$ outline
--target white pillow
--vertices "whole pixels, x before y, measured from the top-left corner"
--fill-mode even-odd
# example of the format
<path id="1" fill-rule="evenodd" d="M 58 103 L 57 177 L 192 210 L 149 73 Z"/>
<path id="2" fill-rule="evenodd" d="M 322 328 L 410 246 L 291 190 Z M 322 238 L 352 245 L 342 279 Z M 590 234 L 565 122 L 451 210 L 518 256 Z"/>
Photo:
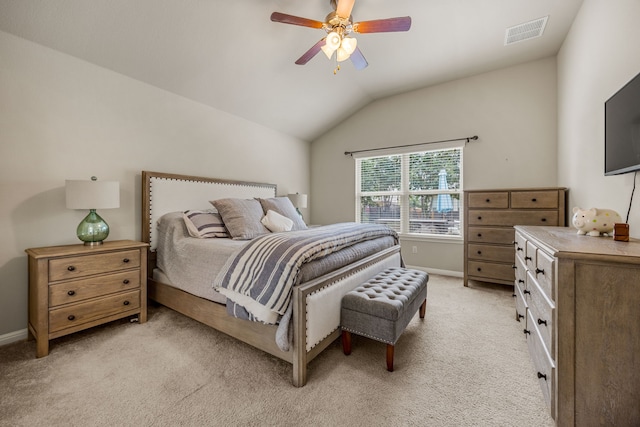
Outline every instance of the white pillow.
<path id="1" fill-rule="evenodd" d="M 262 224 L 272 232 L 276 232 L 291 231 L 293 224 L 292 220 L 272 210 L 268 210 L 266 215 L 261 220 Z"/>

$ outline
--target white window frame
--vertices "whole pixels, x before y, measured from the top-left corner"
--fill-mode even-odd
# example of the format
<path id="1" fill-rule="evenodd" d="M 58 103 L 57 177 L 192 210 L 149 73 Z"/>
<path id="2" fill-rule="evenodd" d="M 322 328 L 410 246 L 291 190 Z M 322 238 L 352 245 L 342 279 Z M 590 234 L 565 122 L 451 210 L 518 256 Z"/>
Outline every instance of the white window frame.
<path id="1" fill-rule="evenodd" d="M 363 152 L 353 155 L 356 160 L 355 171 L 355 222 L 361 222 L 361 198 L 365 196 L 396 196 L 400 198 L 400 228 L 399 235 L 404 238 L 419 240 L 430 240 L 463 241 L 463 203 L 464 147 L 465 143 L 442 143 L 402 149 L 386 149 L 376 153 L 368 152 Z M 447 150 L 460 149 L 460 184 L 458 189 L 451 190 L 409 190 L 409 163 L 408 159 L 411 154 Z M 452 235 L 415 232 L 410 232 L 409 207 L 409 195 L 431 195 L 436 196 L 440 194 L 458 194 L 459 206 L 459 234 Z M 399 191 L 361 192 L 361 161 L 377 157 L 396 156 L 402 156 L 401 179 L 401 187 Z"/>

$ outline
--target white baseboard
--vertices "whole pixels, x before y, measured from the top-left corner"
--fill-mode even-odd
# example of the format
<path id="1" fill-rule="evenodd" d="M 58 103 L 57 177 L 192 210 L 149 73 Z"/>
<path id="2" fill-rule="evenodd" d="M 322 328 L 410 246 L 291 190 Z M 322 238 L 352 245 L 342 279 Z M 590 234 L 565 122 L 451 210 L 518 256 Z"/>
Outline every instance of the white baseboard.
<path id="1" fill-rule="evenodd" d="M 26 328 L 24 329 L 8 333 L 0 336 L 0 346 L 27 339 L 28 337 L 28 329 Z"/>
<path id="2" fill-rule="evenodd" d="M 412 266 L 406 265 L 407 268 L 419 270 L 438 275 L 457 277 L 463 278 L 465 276 L 462 272 L 447 270 L 438 269 L 421 267 L 417 266 Z"/>

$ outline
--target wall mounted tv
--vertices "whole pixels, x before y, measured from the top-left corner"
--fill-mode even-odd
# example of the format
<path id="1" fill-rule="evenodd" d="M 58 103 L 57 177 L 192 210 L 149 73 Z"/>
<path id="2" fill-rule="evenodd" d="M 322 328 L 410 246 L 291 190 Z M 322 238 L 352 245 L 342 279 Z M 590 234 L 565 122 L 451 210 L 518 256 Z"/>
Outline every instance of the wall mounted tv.
<path id="1" fill-rule="evenodd" d="M 632 172 L 640 170 L 640 73 L 605 102 L 605 176 Z"/>

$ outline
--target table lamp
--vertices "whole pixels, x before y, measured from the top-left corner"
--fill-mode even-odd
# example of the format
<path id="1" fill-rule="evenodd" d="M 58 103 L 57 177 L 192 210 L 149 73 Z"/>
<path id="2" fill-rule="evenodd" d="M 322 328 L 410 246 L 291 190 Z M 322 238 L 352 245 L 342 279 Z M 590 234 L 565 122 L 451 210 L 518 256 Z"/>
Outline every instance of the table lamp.
<path id="1" fill-rule="evenodd" d="M 119 191 L 119 181 L 98 181 L 94 175 L 90 180 L 66 180 L 65 190 L 66 194 L 66 207 L 69 209 L 89 209 L 89 213 L 77 227 L 77 236 L 86 246 L 101 245 L 107 237 L 109 233 L 109 227 L 105 221 L 96 213 L 96 209 L 103 209 L 118 208 L 120 204 Z"/>
<path id="2" fill-rule="evenodd" d="M 302 217 L 302 212 L 301 214 L 300 208 L 306 208 L 307 206 L 307 194 L 302 194 L 297 193 L 293 194 L 288 194 L 287 196 L 291 201 L 296 210 L 301 217 Z"/>

